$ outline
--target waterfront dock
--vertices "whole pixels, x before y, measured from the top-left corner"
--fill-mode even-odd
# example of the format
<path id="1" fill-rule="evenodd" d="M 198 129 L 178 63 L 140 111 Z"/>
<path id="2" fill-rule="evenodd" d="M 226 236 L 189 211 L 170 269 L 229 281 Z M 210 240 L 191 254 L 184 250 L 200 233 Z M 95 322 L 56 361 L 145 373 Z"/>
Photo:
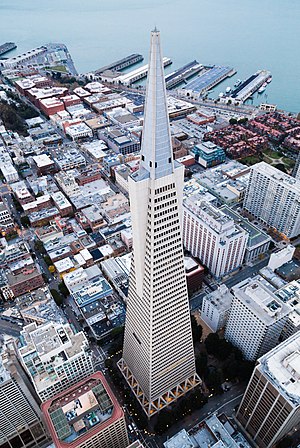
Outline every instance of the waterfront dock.
<path id="1" fill-rule="evenodd" d="M 138 54 L 132 54 L 130 55 L 110 64 L 100 68 L 94 72 L 97 76 L 98 75 L 106 71 L 122 71 L 122 70 L 142 61 L 144 59 L 142 55 Z"/>
<path id="2" fill-rule="evenodd" d="M 148 72 L 148 64 L 145 65 L 134 70 L 128 73 L 126 73 L 114 79 L 114 83 L 118 83 L 122 84 L 126 86 L 130 86 L 131 85 L 137 81 L 146 77 Z M 172 60 L 170 58 L 164 57 L 163 59 L 163 63 L 164 67 L 168 66 L 168 65 L 172 64 Z"/>
<path id="3" fill-rule="evenodd" d="M 225 79 L 235 74 L 236 72 L 233 68 L 229 67 L 221 66 L 206 66 L 203 71 L 200 75 L 193 79 L 185 86 L 178 90 L 180 94 L 194 98 L 198 98 L 202 96 Z"/>
<path id="4" fill-rule="evenodd" d="M 199 73 L 203 68 L 203 66 L 197 61 L 195 60 L 191 62 L 178 69 L 165 77 L 167 89 L 171 89 L 175 87 L 181 83 L 186 81 L 193 76 Z"/>
<path id="5" fill-rule="evenodd" d="M 244 102 L 254 93 L 271 77 L 271 73 L 266 70 L 259 70 L 244 81 L 243 81 L 241 85 L 236 88 L 232 93 L 229 98 L 230 99 L 235 102 L 242 103 Z"/>
<path id="6" fill-rule="evenodd" d="M 5 54 L 18 47 L 17 46 L 15 43 L 11 42 L 8 42 L 1 45 L 0 46 L 0 57 Z"/>

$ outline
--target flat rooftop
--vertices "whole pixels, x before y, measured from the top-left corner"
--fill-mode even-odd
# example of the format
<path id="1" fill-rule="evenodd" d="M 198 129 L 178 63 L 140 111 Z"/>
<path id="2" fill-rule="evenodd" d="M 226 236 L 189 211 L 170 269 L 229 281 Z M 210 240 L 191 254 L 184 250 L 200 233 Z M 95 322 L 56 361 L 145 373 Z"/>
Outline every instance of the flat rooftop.
<path id="1" fill-rule="evenodd" d="M 297 332 L 258 360 L 258 369 L 263 372 L 276 389 L 288 400 L 293 407 L 300 406 L 300 333 Z"/>
<path id="2" fill-rule="evenodd" d="M 74 386 L 61 393 L 53 399 L 51 399 L 42 404 L 42 410 L 51 435 L 56 447 L 77 446 L 89 439 L 94 435 L 120 419 L 124 416 L 123 411 L 108 385 L 105 378 L 102 373 L 97 372 Z M 76 440 L 76 445 L 73 444 Z"/>
<path id="3" fill-rule="evenodd" d="M 267 282 L 257 276 L 256 277 L 247 279 L 241 282 L 232 288 L 234 294 L 244 305 L 246 307 L 251 310 L 254 315 L 268 326 L 278 319 L 287 315 L 291 310 L 290 306 L 284 303 L 272 292 L 271 288 L 266 285 Z"/>

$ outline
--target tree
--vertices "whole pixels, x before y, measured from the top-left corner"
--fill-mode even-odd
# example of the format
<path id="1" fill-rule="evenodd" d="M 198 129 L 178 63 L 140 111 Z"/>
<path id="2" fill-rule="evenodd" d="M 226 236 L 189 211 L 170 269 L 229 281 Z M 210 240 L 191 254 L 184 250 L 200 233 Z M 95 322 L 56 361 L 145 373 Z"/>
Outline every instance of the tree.
<path id="1" fill-rule="evenodd" d="M 47 255 L 45 255 L 44 258 L 44 260 L 47 265 L 48 266 L 52 265 L 52 261 L 50 257 Z"/>
<path id="2" fill-rule="evenodd" d="M 215 356 L 218 352 L 220 340 L 219 335 L 216 333 L 210 333 L 205 340 L 205 346 L 208 354 L 214 355 Z"/>
<path id="3" fill-rule="evenodd" d="M 30 221 L 28 216 L 22 216 L 20 219 L 22 225 L 27 228 L 28 227 L 30 226 Z"/>
<path id="4" fill-rule="evenodd" d="M 62 282 L 58 284 L 58 288 L 60 292 L 65 298 L 69 296 L 69 291 L 64 282 Z"/>
<path id="5" fill-rule="evenodd" d="M 46 254 L 46 251 L 43 244 L 40 240 L 35 240 L 34 247 L 36 252 L 40 253 L 41 254 Z"/>
<path id="6" fill-rule="evenodd" d="M 293 440 L 291 436 L 287 436 L 285 437 L 279 441 L 279 442 L 276 446 L 276 448 L 291 448 L 296 445 L 294 445 Z"/>
<path id="7" fill-rule="evenodd" d="M 214 369 L 210 371 L 205 380 L 206 383 L 209 388 L 216 391 L 217 392 L 221 392 L 222 376 L 222 374 L 220 370 Z"/>
<path id="8" fill-rule="evenodd" d="M 61 306 L 63 303 L 63 298 L 60 293 L 56 290 L 54 289 L 50 289 L 51 294 L 55 302 L 58 306 Z"/>
<path id="9" fill-rule="evenodd" d="M 237 124 L 237 120 L 234 118 L 230 118 L 229 123 L 232 125 Z"/>
<path id="10" fill-rule="evenodd" d="M 199 342 L 200 342 L 202 336 L 203 330 L 202 326 L 198 324 L 196 319 L 194 315 L 192 313 L 191 315 L 191 319 L 192 333 L 194 345 Z"/>
<path id="11" fill-rule="evenodd" d="M 196 370 L 200 377 L 206 377 L 207 373 L 208 375 L 207 357 L 206 353 L 201 353 L 200 355 L 196 357 Z"/>

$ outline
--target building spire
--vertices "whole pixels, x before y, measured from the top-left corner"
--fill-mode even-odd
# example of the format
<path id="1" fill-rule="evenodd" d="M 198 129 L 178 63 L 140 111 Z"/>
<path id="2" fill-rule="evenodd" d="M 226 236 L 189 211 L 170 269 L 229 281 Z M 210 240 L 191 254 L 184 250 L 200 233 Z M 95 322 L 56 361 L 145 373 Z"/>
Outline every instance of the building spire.
<path id="1" fill-rule="evenodd" d="M 163 60 L 160 42 L 160 33 L 155 26 L 155 30 L 151 32 L 151 40 L 148 75 L 146 93 L 144 120 L 142 142 L 140 171 L 144 173 L 146 171 L 150 174 L 150 178 L 155 179 L 171 174 L 173 171 L 173 160 L 167 103 L 164 73 Z"/>

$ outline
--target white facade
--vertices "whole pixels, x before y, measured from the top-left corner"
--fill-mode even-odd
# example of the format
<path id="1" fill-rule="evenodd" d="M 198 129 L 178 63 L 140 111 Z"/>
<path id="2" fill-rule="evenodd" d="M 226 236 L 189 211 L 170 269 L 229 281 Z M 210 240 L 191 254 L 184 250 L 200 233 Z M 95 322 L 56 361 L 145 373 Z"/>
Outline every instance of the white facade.
<path id="1" fill-rule="evenodd" d="M 3 176 L 4 176 L 7 183 L 11 183 L 16 182 L 19 180 L 18 172 L 17 171 L 12 164 L 8 163 L 9 164 L 3 165 L 2 164 L 1 169 Z"/>
<path id="2" fill-rule="evenodd" d="M 287 263 L 292 260 L 295 251 L 295 247 L 291 245 L 288 245 L 288 246 L 281 250 L 277 252 L 271 254 L 268 264 L 268 267 L 274 271 L 283 265 Z"/>
<path id="3" fill-rule="evenodd" d="M 5 353 L 5 360 L 8 370 L 2 365 L 1 356 L 0 357 L 0 447 L 14 448 L 16 445 L 14 444 L 19 437 L 22 441 L 22 447 L 39 447 L 44 445 L 49 436 L 46 434 L 41 418 L 41 412 L 32 395 L 14 366 Z"/>
<path id="4" fill-rule="evenodd" d="M 35 322 L 26 326 L 22 331 L 23 341 L 23 345 L 19 348 L 18 355 L 27 373 L 31 380 L 38 395 L 42 402 L 46 401 L 94 372 L 94 368 L 92 360 L 92 356 L 89 350 L 88 342 L 83 332 L 74 334 L 69 324 L 47 323 L 43 325 L 37 326 Z"/>
<path id="5" fill-rule="evenodd" d="M 282 439 L 286 434 L 299 428 L 300 416 L 300 332 L 298 332 L 260 358 L 257 363 L 242 400 L 237 413 L 237 418 L 255 443 L 255 446 L 262 448 L 270 448 L 276 446 L 278 441 Z"/>
<path id="6" fill-rule="evenodd" d="M 261 356 L 273 348 L 279 341 L 279 337 L 284 327 L 291 309 L 290 306 L 282 302 L 271 290 L 269 285 L 261 279 L 257 277 L 243 281 L 232 288 L 234 296 L 231 307 L 230 312 L 225 331 L 225 338 L 242 351 L 244 356 L 247 360 L 254 361 Z"/>
<path id="7" fill-rule="evenodd" d="M 224 327 L 227 321 L 233 297 L 224 283 L 215 291 L 203 297 L 201 312 L 201 318 L 209 327 L 213 332 L 217 332 Z"/>
<path id="8" fill-rule="evenodd" d="M 192 255 L 198 257 L 202 264 L 206 265 L 212 274 L 217 278 L 221 277 L 240 267 L 243 261 L 246 249 L 248 238 L 247 232 L 239 226 L 229 217 L 215 206 L 204 201 L 198 200 L 196 196 L 192 196 L 184 201 L 183 226 L 183 239 L 185 248 L 190 251 Z"/>
<path id="9" fill-rule="evenodd" d="M 151 36 L 151 45 L 140 168 L 129 180 L 129 191 L 133 237 L 133 257 L 131 266 L 124 341 L 123 356 L 119 363 L 119 367 L 144 410 L 149 417 L 174 401 L 199 384 L 200 380 L 196 374 L 187 289 L 185 275 L 181 231 L 181 216 L 184 167 L 173 162 L 162 60 L 160 45 L 160 33 L 155 30 Z"/>
<path id="10" fill-rule="evenodd" d="M 250 178 L 246 192 L 244 202 L 244 208 L 254 216 L 271 227 L 291 238 L 300 234 L 300 181 L 299 181 L 264 162 L 260 162 L 251 167 Z"/>

